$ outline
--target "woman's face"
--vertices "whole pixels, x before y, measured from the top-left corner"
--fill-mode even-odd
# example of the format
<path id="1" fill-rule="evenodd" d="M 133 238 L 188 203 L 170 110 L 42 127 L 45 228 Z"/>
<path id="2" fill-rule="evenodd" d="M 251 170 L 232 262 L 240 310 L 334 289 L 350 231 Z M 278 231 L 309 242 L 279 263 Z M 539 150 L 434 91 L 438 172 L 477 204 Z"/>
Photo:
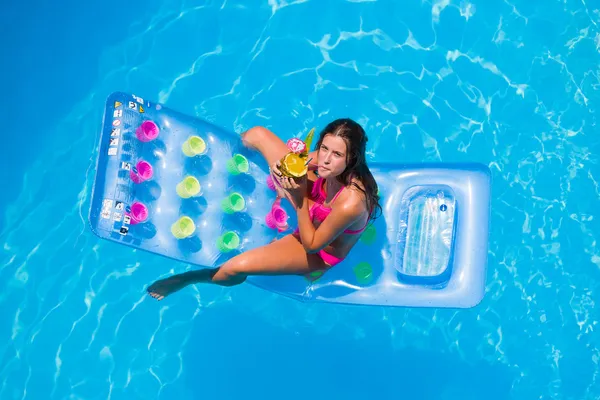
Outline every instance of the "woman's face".
<path id="1" fill-rule="evenodd" d="M 327 134 L 324 138 L 320 147 L 318 150 L 318 174 L 320 177 L 327 178 L 335 177 L 343 173 L 347 165 L 347 147 L 346 142 L 343 138 L 329 134 Z"/>

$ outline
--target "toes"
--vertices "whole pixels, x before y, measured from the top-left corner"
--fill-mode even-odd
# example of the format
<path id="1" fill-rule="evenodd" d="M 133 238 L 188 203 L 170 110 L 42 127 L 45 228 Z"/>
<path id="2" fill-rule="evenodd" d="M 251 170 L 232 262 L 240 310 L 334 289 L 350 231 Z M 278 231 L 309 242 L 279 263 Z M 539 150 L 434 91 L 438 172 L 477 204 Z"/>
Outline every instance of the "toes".
<path id="1" fill-rule="evenodd" d="M 149 295 L 154 298 L 157 299 L 159 297 L 163 297 L 165 296 L 160 296 L 158 293 L 150 291 L 148 291 Z"/>

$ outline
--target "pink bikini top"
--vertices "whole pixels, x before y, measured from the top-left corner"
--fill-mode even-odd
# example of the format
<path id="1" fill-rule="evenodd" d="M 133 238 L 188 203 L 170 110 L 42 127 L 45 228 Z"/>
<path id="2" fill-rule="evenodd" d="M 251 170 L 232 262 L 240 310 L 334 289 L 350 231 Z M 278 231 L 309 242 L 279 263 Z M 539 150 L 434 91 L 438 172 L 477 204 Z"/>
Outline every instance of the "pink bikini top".
<path id="1" fill-rule="evenodd" d="M 309 213 L 311 220 L 315 217 L 321 222 L 330 214 L 331 208 L 324 206 L 327 196 L 323 188 L 325 181 L 321 176 L 314 183 L 311 193 L 314 203 L 310 209 Z M 361 229 L 355 230 L 346 229 L 343 233 L 352 234 L 357 234 L 362 232 L 366 227 L 369 221 L 368 218 L 364 225 Z M 332 205 L 346 186 L 342 186 L 332 199 L 330 203 Z"/>

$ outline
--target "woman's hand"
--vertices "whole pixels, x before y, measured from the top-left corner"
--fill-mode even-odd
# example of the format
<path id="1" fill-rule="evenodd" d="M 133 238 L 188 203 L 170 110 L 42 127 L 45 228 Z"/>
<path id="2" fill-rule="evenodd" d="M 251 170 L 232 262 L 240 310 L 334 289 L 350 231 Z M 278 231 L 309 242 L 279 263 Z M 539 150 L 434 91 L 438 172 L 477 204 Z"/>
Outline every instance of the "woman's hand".
<path id="1" fill-rule="evenodd" d="M 283 189 L 282 183 L 283 175 L 280 170 L 280 161 L 278 160 L 270 166 L 270 175 L 275 185 L 276 192 L 278 198 L 286 198 L 294 205 L 293 201 L 290 197 L 289 193 Z"/>
<path id="2" fill-rule="evenodd" d="M 280 160 L 275 161 L 270 167 L 270 170 L 271 178 L 276 181 L 279 182 L 282 176 L 282 174 L 279 168 L 280 168 L 281 164 L 280 165 Z"/>
<path id="3" fill-rule="evenodd" d="M 271 177 L 276 184 L 278 195 L 281 195 L 280 191 L 292 204 L 296 208 L 301 206 L 307 191 L 307 177 L 306 175 L 300 178 L 291 178 L 284 176 L 280 169 L 281 163 L 279 160 L 271 165 Z"/>
<path id="4" fill-rule="evenodd" d="M 302 205 L 307 193 L 307 177 L 305 174 L 303 177 L 297 178 L 293 178 L 282 176 L 280 181 L 282 186 L 285 190 L 287 192 L 288 198 L 293 204 L 295 208 L 300 208 Z"/>

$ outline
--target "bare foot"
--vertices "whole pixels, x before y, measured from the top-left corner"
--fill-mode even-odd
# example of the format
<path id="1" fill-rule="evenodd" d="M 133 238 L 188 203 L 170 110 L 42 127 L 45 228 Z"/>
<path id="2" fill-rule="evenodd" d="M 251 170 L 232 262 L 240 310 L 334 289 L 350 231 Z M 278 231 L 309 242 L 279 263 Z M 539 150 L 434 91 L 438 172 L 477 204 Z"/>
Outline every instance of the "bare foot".
<path id="1" fill-rule="evenodd" d="M 185 287 L 191 283 L 187 276 L 184 274 L 178 274 L 165 279 L 159 280 L 150 285 L 147 290 L 150 296 L 160 301 L 165 297 Z"/>

